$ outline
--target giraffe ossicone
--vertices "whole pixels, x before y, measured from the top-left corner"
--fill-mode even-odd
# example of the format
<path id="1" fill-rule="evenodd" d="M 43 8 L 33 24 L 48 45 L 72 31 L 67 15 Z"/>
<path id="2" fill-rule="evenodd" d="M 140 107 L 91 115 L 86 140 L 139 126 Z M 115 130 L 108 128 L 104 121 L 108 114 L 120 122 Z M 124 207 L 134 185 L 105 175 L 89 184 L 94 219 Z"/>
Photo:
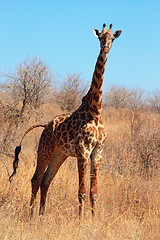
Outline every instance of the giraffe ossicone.
<path id="1" fill-rule="evenodd" d="M 36 125 L 35 127 L 39 126 L 44 127 L 39 143 L 36 169 L 33 177 L 31 181 L 32 185 L 32 189 L 30 205 L 31 209 L 31 216 L 33 213 L 34 204 L 39 187 L 41 190 L 40 215 L 44 213 L 47 193 L 50 183 L 55 176 L 58 170 L 63 163 L 69 156 L 73 157 L 77 157 L 78 161 L 79 187 L 78 191 L 79 207 L 79 214 L 81 217 L 86 194 L 86 188 L 85 184 L 87 163 L 88 163 L 88 159 L 91 159 L 90 182 L 90 196 L 92 215 L 95 215 L 95 204 L 97 197 L 97 184 L 98 172 L 102 157 L 103 144 L 104 144 L 106 136 L 101 116 L 102 108 L 102 90 L 104 71 L 108 53 L 114 40 L 120 36 L 121 30 L 116 31 L 113 35 L 112 30 L 112 23 L 107 31 L 104 23 L 101 34 L 98 29 L 94 29 L 94 34 L 99 38 L 100 44 L 100 52 L 96 64 L 92 79 L 91 85 L 89 90 L 82 100 L 82 103 L 77 110 L 70 115 L 63 115 L 56 117 L 48 125 Z M 27 130 L 24 135 L 30 131 Z M 30 127 L 31 131 L 34 127 Z"/>

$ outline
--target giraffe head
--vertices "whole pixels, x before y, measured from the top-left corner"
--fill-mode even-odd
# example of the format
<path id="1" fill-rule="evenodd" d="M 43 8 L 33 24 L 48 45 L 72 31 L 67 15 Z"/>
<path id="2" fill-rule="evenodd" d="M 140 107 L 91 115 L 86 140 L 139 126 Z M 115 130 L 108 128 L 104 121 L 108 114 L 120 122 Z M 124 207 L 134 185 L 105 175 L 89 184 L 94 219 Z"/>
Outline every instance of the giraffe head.
<path id="1" fill-rule="evenodd" d="M 109 30 L 106 30 L 106 24 L 103 24 L 103 28 L 101 34 L 98 29 L 93 29 L 93 31 L 96 37 L 98 37 L 100 41 L 101 50 L 106 54 L 108 53 L 111 48 L 112 44 L 115 39 L 119 37 L 122 31 L 121 30 L 117 30 L 113 35 L 112 30 L 112 24 L 109 25 Z"/>

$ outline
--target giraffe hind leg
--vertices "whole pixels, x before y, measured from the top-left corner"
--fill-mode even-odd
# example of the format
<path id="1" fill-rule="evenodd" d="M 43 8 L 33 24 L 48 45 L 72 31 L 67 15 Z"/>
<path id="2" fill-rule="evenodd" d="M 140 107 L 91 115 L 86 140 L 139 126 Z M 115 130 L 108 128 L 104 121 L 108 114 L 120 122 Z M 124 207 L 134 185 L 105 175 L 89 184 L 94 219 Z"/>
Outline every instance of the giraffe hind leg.
<path id="1" fill-rule="evenodd" d="M 52 180 L 55 176 L 58 170 L 64 161 L 66 160 L 67 156 L 65 156 L 63 152 L 59 149 L 56 149 L 54 153 L 51 158 L 50 162 L 46 171 L 43 177 L 42 182 L 40 187 L 41 189 L 41 198 L 39 214 L 44 214 L 45 209 L 45 205 L 47 193 L 49 186 Z"/>
<path id="2" fill-rule="evenodd" d="M 33 214 L 33 209 L 35 204 L 36 196 L 42 181 L 44 174 L 49 162 L 50 162 L 50 154 L 47 155 L 49 156 L 46 156 L 45 160 L 42 158 L 40 154 L 39 153 L 37 160 L 37 166 L 34 174 L 32 179 L 31 180 L 31 184 L 32 188 L 30 204 L 30 214 L 32 218 Z"/>

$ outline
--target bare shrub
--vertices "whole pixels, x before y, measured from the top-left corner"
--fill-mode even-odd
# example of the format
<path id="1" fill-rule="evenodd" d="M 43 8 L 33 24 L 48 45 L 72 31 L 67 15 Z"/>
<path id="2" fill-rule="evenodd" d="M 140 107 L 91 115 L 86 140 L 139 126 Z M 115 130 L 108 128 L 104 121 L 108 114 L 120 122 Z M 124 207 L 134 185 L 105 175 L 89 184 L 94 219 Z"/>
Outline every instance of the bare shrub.
<path id="1" fill-rule="evenodd" d="M 38 119 L 43 113 L 38 110 L 41 105 L 45 103 L 53 92 L 52 88 L 53 74 L 49 71 L 48 67 L 44 64 L 40 58 L 36 57 L 31 59 L 28 58 L 15 69 L 15 72 L 11 73 L 5 74 L 6 80 L 3 84 L 0 85 L 0 121 L 3 126 L 2 130 L 1 139 L 1 144 L 0 149 L 6 151 L 10 149 L 16 138 L 18 133 L 25 123 L 26 124 L 30 118 Z"/>
<path id="2" fill-rule="evenodd" d="M 146 109 L 140 110 L 120 109 L 118 110 L 109 108 L 105 110 L 106 115 L 105 120 L 106 124 L 106 129 L 108 134 L 105 145 L 104 150 L 104 158 L 108 159 L 103 164 L 107 172 L 108 171 L 117 172 L 124 176 L 128 175 L 138 175 L 142 177 L 151 177 L 159 174 L 160 162 L 160 129 L 159 125 L 160 119 L 160 115 Z"/>
<path id="3" fill-rule="evenodd" d="M 53 76 L 46 65 L 44 64 L 40 58 L 36 57 L 31 59 L 27 58 L 24 62 L 17 67 L 14 73 L 10 73 L 6 74 L 6 78 L 7 80 L 3 87 L 6 93 L 14 100 L 16 106 L 19 102 L 23 103 L 21 105 L 20 114 L 21 116 L 28 105 L 31 108 L 37 108 L 43 103 L 44 103 L 50 92 L 50 88 L 53 80 Z"/>
<path id="4" fill-rule="evenodd" d="M 19 122 L 19 111 L 15 105 L 14 101 L 4 92 L 2 91 L 0 91 L 0 150 L 2 151 L 6 151 L 7 149 L 7 153 L 9 149 L 8 149 L 11 144 L 8 143 L 12 143 L 14 139 L 13 138 L 15 134 L 15 130 L 18 126 Z"/>
<path id="5" fill-rule="evenodd" d="M 160 113 L 160 90 L 158 89 L 154 91 L 152 95 L 152 97 L 151 95 L 148 99 L 149 104 L 153 110 L 154 109 L 156 112 Z"/>
<path id="6" fill-rule="evenodd" d="M 132 144 L 131 141 L 130 118 L 130 114 L 131 110 L 123 108 L 123 109 L 108 108 L 104 108 L 103 111 L 103 119 L 105 124 L 107 135 L 107 136 L 104 148 L 104 159 L 106 159 L 106 161 L 102 162 L 102 166 L 104 167 L 106 172 L 111 172 L 114 174 L 118 173 L 119 174 L 126 176 L 127 175 L 136 174 L 137 170 L 137 166 L 136 155 L 135 157 L 134 152 L 131 148 Z"/>
<path id="7" fill-rule="evenodd" d="M 69 73 L 60 86 L 59 91 L 57 94 L 57 102 L 61 109 L 65 111 L 72 111 L 76 109 L 81 103 L 82 98 L 85 94 L 87 90 L 88 87 L 87 86 L 88 84 L 83 81 L 80 74 L 73 74 Z"/>
<path id="8" fill-rule="evenodd" d="M 142 112 L 137 112 L 136 110 L 133 114 L 131 121 L 131 135 L 132 147 L 136 152 L 137 157 L 139 160 L 141 168 L 140 171 L 142 176 L 151 176 L 155 173 L 156 173 L 159 166 L 160 152 L 160 131 L 159 122 L 160 120 L 158 115 L 155 123 L 153 119 L 152 120 L 152 124 L 150 124 L 150 117 L 146 117 L 146 112 L 145 115 L 145 119 Z"/>
<path id="9" fill-rule="evenodd" d="M 104 101 L 106 106 L 109 107 L 113 107 L 117 109 L 120 108 L 124 108 L 126 105 L 127 98 L 130 93 L 125 87 L 120 87 L 112 86 L 112 87 L 108 89 L 105 93 L 105 97 L 104 95 L 105 100 Z"/>
<path id="10" fill-rule="evenodd" d="M 117 109 L 122 108 L 126 108 L 137 109 L 142 107 L 143 105 L 143 101 L 142 96 L 143 98 L 144 91 L 138 88 L 136 89 L 128 89 L 124 87 L 118 86 L 112 86 L 105 92 L 104 97 L 104 105 L 108 107 L 113 107 Z"/>
<path id="11" fill-rule="evenodd" d="M 143 90 L 139 88 L 134 88 L 136 89 L 131 89 L 130 91 L 130 95 L 128 97 L 127 104 L 126 106 L 131 109 L 133 110 L 134 109 L 139 109 L 143 107 L 144 105 L 145 107 L 145 101 L 144 90 Z"/>

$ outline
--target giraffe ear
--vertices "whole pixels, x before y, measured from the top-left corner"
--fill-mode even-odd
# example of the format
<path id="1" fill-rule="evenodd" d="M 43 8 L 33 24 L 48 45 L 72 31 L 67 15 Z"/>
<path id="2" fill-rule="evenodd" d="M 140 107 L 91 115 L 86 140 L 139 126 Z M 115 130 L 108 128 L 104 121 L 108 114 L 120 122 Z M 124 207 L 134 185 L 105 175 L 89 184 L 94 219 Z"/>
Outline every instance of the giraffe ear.
<path id="1" fill-rule="evenodd" d="M 100 34 L 98 29 L 93 29 L 93 31 L 94 35 L 98 38 Z"/>
<path id="2" fill-rule="evenodd" d="M 121 35 L 122 31 L 123 30 L 118 30 L 113 34 L 115 38 L 117 38 Z"/>

